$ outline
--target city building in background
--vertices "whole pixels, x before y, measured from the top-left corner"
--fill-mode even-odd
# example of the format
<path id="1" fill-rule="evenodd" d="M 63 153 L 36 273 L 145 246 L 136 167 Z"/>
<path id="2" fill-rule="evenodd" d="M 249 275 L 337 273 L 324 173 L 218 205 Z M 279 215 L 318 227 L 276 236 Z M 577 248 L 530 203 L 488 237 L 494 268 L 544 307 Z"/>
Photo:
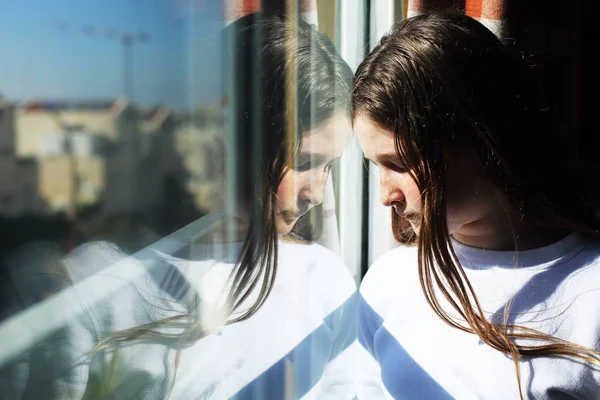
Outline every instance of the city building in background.
<path id="1" fill-rule="evenodd" d="M 201 107 L 191 113 L 159 107 L 144 107 L 133 104 L 124 96 L 113 100 L 64 101 L 38 100 L 15 104 L 3 101 L 0 105 L 0 216 L 14 218 L 26 215 L 51 216 L 61 215 L 71 222 L 77 221 L 77 228 L 84 231 L 103 232 L 117 221 L 130 223 L 156 233 L 176 229 L 218 207 L 222 184 L 223 146 L 223 113 L 220 104 Z"/>

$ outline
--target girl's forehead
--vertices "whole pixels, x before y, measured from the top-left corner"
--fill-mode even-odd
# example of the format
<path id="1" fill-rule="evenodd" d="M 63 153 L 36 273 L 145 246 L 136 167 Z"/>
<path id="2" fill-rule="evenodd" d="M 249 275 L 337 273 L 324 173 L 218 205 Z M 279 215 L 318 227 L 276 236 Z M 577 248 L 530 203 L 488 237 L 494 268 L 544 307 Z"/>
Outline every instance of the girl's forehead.
<path id="1" fill-rule="evenodd" d="M 349 118 L 343 115 L 339 115 L 331 118 L 319 126 L 306 132 L 303 136 L 300 151 L 307 153 L 316 153 L 320 154 L 337 153 L 339 149 L 345 147 L 352 133 L 352 126 Z"/>
<path id="2" fill-rule="evenodd" d="M 366 157 L 372 159 L 380 155 L 389 153 L 391 154 L 395 154 L 394 141 L 395 143 L 394 133 L 390 130 L 373 121 L 366 117 L 360 116 L 354 119 L 354 129 Z"/>

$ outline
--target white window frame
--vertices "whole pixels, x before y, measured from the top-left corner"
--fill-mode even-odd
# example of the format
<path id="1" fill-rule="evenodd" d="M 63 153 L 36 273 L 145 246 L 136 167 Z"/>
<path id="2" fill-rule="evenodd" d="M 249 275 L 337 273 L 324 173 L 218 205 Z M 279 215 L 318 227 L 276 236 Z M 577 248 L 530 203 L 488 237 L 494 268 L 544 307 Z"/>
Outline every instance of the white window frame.
<path id="1" fill-rule="evenodd" d="M 340 161 L 337 188 L 337 211 L 339 224 L 341 256 L 358 283 L 362 277 L 362 257 L 363 253 L 362 242 L 363 229 L 368 229 L 362 226 L 363 206 L 363 176 L 364 172 L 363 155 L 355 135 L 353 135 Z M 341 55 L 354 72 L 365 56 L 365 21 L 367 1 L 363 0 L 336 0 L 335 10 L 336 18 L 336 44 Z"/>

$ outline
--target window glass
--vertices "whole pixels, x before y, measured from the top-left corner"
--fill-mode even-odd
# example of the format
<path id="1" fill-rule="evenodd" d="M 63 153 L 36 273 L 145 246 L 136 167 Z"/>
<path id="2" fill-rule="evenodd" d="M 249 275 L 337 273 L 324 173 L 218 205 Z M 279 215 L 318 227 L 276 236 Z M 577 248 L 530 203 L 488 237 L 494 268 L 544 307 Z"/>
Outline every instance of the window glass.
<path id="1" fill-rule="evenodd" d="M 10 0 L 0 4 L 0 46 L 6 50 L 0 72 L 0 341 L 0 393 L 9 398 L 142 398 L 146 399 L 231 398 L 353 398 L 358 259 L 344 256 L 352 243 L 338 234 L 348 219 L 339 206 L 360 210 L 360 203 L 340 203 L 336 196 L 345 193 L 342 182 L 350 178 L 349 163 L 360 163 L 359 157 L 339 159 L 354 142 L 350 120 L 349 97 L 358 54 L 351 59 L 341 50 L 344 32 L 338 32 L 342 9 L 336 6 L 320 17 L 318 1 L 284 2 L 175 0 L 149 3 L 141 0 L 93 2 Z"/>

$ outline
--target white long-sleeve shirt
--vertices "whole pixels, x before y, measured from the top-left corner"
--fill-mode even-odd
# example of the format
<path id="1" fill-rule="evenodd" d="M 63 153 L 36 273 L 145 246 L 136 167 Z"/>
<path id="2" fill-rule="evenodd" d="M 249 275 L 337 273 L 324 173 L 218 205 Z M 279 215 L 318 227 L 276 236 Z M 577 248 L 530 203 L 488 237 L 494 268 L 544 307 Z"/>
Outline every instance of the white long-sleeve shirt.
<path id="1" fill-rule="evenodd" d="M 398 247 L 376 261 L 365 277 L 360 287 L 358 338 L 363 347 L 364 359 L 359 398 L 370 399 L 384 398 L 407 399 L 518 399 L 517 375 L 512 358 L 497 351 L 482 343 L 477 336 L 448 326 L 436 315 L 425 300 L 418 278 L 416 247 Z M 477 249 L 456 242 L 452 244 L 489 320 L 502 323 L 505 304 L 512 298 L 509 322 L 535 329 L 600 352 L 600 243 L 577 234 L 572 234 L 547 247 L 515 253 Z M 520 361 L 523 395 L 529 399 L 600 399 L 600 367 L 574 359 L 555 357 L 525 357 Z"/>
<path id="2" fill-rule="evenodd" d="M 81 314 L 33 348 L 0 368 L 0 393 L 11 399 L 77 399 L 81 398 L 164 399 L 168 393 L 170 399 L 257 399 L 314 398 L 351 399 L 354 395 L 352 366 L 344 361 L 344 352 L 355 340 L 356 292 L 353 278 L 339 257 L 320 245 L 293 244 L 280 241 L 277 276 L 272 291 L 263 306 L 248 320 L 223 326 L 225 316 L 215 312 L 219 297 L 240 250 L 241 243 L 207 247 L 195 246 L 175 256 L 157 253 L 161 265 L 148 269 L 143 262 L 124 255 L 114 246 L 103 242 L 84 245 L 64 260 L 65 270 L 76 284 L 70 289 L 77 294 L 73 298 L 82 309 Z M 185 347 L 177 340 L 151 338 L 146 341 L 130 341 L 89 354 L 100 341 L 114 333 L 187 312 L 190 299 L 201 301 L 197 311 L 203 324 L 211 327 L 213 332 Z M 38 277 L 30 281 L 22 275 L 17 292 L 39 291 L 45 279 Z M 100 302 L 88 300 L 118 284 L 122 287 Z M 96 284 L 80 292 L 77 283 L 92 278 Z M 123 274 L 105 267 L 121 262 Z M 176 327 L 158 329 L 163 332 L 181 333 Z M 136 276 L 135 280 L 122 285 L 125 276 Z"/>

